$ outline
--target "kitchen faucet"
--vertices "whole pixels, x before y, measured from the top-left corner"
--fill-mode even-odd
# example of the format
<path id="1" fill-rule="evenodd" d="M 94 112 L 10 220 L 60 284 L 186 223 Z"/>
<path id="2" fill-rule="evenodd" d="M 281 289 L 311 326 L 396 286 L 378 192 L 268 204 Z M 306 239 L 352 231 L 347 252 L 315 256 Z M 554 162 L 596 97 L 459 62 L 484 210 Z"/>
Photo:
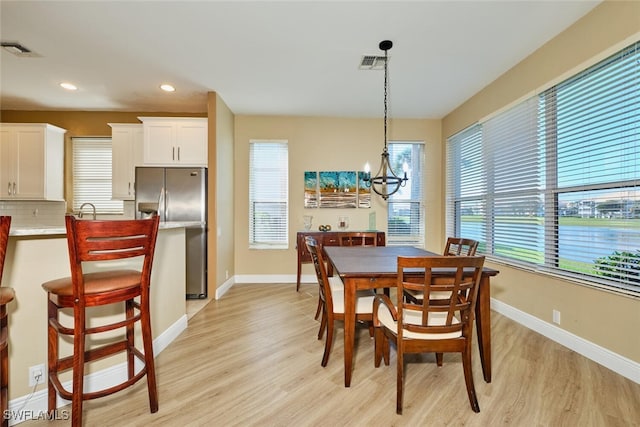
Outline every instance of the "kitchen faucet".
<path id="1" fill-rule="evenodd" d="M 83 208 L 87 205 L 89 205 L 92 209 L 92 214 L 93 220 L 96 220 L 96 208 L 94 204 L 88 202 L 84 202 L 80 207 L 79 214 L 78 212 L 78 217 L 81 218 L 83 217 Z"/>

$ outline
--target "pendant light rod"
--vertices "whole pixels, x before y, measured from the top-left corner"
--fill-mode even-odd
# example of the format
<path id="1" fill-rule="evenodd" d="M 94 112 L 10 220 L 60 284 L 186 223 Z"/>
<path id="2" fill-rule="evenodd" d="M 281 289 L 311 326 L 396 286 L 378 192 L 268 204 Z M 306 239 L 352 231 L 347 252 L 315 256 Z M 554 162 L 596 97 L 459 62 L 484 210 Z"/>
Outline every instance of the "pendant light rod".
<path id="1" fill-rule="evenodd" d="M 389 155 L 387 145 L 388 98 L 388 52 L 394 44 L 389 40 L 380 41 L 379 48 L 385 52 L 384 73 L 384 148 L 381 157 L 381 164 L 376 176 L 372 178 L 369 170 L 368 163 L 365 167 L 365 176 L 364 180 L 367 186 L 371 188 L 375 193 L 379 195 L 385 200 L 391 195 L 396 193 L 400 188 L 405 186 L 408 180 L 406 171 L 405 169 L 403 179 L 396 175 L 389 162 Z"/>

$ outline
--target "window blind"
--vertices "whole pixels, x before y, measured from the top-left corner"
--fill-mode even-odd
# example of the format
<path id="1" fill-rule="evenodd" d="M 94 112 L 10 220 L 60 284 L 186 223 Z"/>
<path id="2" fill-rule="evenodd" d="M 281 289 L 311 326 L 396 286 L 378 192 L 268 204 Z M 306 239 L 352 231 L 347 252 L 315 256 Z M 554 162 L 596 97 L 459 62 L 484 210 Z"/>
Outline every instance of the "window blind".
<path id="1" fill-rule="evenodd" d="M 449 138 L 447 146 L 447 156 L 446 227 L 447 236 L 456 236 L 474 239 L 479 242 L 478 252 L 486 252 L 488 218 L 486 206 L 487 202 L 487 170 L 485 162 L 482 135 L 482 126 L 475 125 Z"/>
<path id="2" fill-rule="evenodd" d="M 488 143 L 483 144 L 487 172 L 491 177 L 486 188 L 487 194 L 487 218 L 491 218 L 490 228 L 492 232 L 490 248 L 494 254 L 533 263 L 541 263 L 539 243 L 544 241 L 543 226 L 543 186 L 544 164 L 537 136 L 537 99 L 534 97 L 494 117 L 483 124 L 482 139 Z"/>
<path id="3" fill-rule="evenodd" d="M 532 266 L 540 271 L 564 275 L 627 292 L 640 293 L 640 44 L 638 42 L 510 109 L 449 138 L 447 146 L 447 233 L 480 240 L 479 252 Z"/>
<path id="4" fill-rule="evenodd" d="M 540 98 L 542 118 L 553 112 L 554 120 L 542 121 L 547 151 L 555 154 L 556 181 L 549 191 L 550 205 L 557 211 L 557 221 L 547 220 L 546 232 L 549 237 L 545 248 L 555 262 L 551 266 L 576 274 L 589 276 L 620 287 L 640 289 L 640 43 L 636 43 L 543 93 Z"/>
<path id="5" fill-rule="evenodd" d="M 250 148 L 249 169 L 250 173 L 249 184 L 249 242 L 250 248 L 268 249 L 288 249 L 288 145 L 286 141 L 250 141 Z"/>
<path id="6" fill-rule="evenodd" d="M 389 197 L 387 206 L 388 210 L 387 245 L 410 245 L 424 247 L 423 169 L 424 165 L 424 142 L 405 142 L 395 141 L 388 144 L 389 160 L 394 171 L 400 176 L 403 172 L 403 168 L 406 163 L 408 180 L 405 187 L 401 187 L 399 191 Z"/>
<path id="7" fill-rule="evenodd" d="M 123 202 L 119 200 L 112 200 L 112 150 L 110 138 L 72 138 L 73 166 L 73 211 L 78 213 L 83 203 L 92 203 L 96 208 L 96 212 L 102 214 L 123 214 Z M 84 213 L 88 212 L 85 207 Z"/>

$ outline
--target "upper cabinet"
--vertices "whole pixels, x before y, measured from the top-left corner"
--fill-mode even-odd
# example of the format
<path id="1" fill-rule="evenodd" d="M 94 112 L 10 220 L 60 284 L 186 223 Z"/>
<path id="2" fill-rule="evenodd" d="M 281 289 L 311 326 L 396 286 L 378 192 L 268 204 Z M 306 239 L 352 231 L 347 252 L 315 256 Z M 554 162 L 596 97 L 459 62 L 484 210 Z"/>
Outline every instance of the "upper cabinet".
<path id="1" fill-rule="evenodd" d="M 109 125 L 112 129 L 112 198 L 120 200 L 135 200 L 135 167 L 143 164 L 143 124 L 122 124 L 110 123 Z"/>
<path id="2" fill-rule="evenodd" d="M 66 130 L 47 124 L 36 124 L 0 123 L 0 200 L 64 200 L 64 135 Z"/>
<path id="3" fill-rule="evenodd" d="M 143 148 L 143 161 L 145 165 L 162 166 L 207 166 L 207 152 L 208 141 L 207 118 L 159 117 L 138 117 L 143 123 Z"/>

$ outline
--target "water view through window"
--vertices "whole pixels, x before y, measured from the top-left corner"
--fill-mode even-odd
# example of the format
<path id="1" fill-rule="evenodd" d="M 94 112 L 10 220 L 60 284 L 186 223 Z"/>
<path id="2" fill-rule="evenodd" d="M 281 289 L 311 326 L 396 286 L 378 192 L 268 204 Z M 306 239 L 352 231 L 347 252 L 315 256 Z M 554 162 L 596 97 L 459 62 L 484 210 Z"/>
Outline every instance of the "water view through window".
<path id="1" fill-rule="evenodd" d="M 448 172 L 447 191 L 448 233 L 479 240 L 479 252 L 534 266 L 539 270 L 568 275 L 636 293 L 640 293 L 640 90 L 640 42 L 634 44 L 559 84 L 449 138 L 447 149 Z"/>

